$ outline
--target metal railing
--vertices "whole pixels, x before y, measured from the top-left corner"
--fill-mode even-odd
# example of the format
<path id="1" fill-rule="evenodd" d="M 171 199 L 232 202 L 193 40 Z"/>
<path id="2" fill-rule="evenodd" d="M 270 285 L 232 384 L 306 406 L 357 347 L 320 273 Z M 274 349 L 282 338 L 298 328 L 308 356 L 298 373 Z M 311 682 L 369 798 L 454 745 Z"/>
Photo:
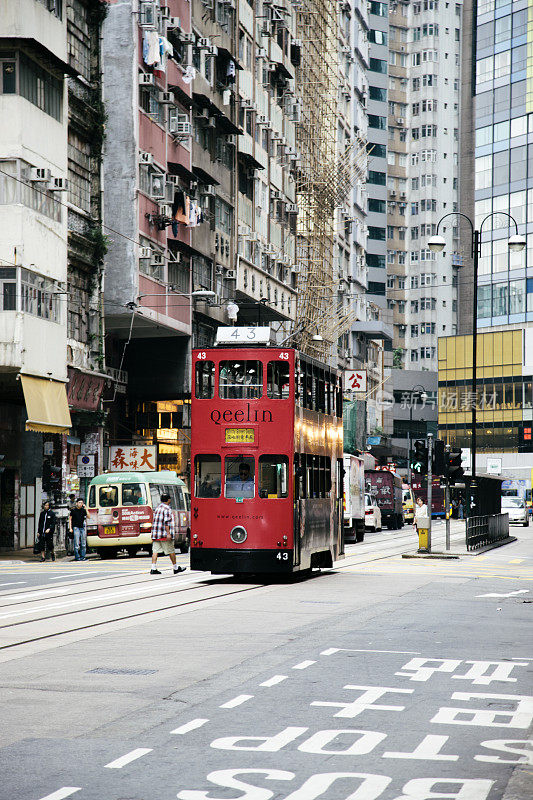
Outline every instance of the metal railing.
<path id="1" fill-rule="evenodd" d="M 497 514 L 495 515 L 489 515 L 469 517 L 466 521 L 466 541 L 467 551 L 472 551 L 505 539 L 509 538 L 509 519 L 508 514 Z"/>

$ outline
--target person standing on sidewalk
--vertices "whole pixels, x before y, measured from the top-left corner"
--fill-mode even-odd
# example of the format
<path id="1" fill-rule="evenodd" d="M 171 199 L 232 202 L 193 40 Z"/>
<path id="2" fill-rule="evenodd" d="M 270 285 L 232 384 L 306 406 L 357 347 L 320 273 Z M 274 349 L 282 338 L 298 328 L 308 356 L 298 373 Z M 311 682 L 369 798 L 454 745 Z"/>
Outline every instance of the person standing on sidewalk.
<path id="1" fill-rule="evenodd" d="M 53 536 L 55 531 L 56 523 L 56 514 L 51 510 L 49 501 L 45 501 L 43 505 L 43 509 L 40 514 L 38 524 L 38 539 L 41 545 L 41 562 L 45 561 L 48 553 L 52 561 L 55 561 L 55 557 Z"/>
<path id="2" fill-rule="evenodd" d="M 428 509 L 426 505 L 421 497 L 417 497 L 416 502 L 416 507 L 415 516 L 414 520 L 413 525 L 418 530 L 418 522 L 420 518 L 428 518 Z"/>
<path id="3" fill-rule="evenodd" d="M 78 498 L 75 507 L 70 511 L 69 520 L 69 529 L 74 537 L 74 553 L 76 561 L 86 561 L 86 522 L 87 512 L 84 506 L 82 498 Z"/>
<path id="4" fill-rule="evenodd" d="M 150 574 L 155 575 L 162 574 L 157 568 L 157 562 L 158 554 L 162 553 L 169 556 L 173 566 L 174 574 L 178 574 L 185 571 L 185 567 L 177 566 L 176 562 L 175 547 L 174 543 L 175 529 L 174 517 L 170 505 L 171 497 L 167 494 L 161 494 L 161 504 L 155 509 L 152 525 L 152 564 Z"/>

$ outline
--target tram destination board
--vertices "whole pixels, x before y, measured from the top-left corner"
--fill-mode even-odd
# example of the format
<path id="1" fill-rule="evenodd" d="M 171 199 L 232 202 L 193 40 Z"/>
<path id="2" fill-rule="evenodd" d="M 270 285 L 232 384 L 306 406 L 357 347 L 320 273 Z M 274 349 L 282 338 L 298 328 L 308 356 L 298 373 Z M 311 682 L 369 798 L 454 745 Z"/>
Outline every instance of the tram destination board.
<path id="1" fill-rule="evenodd" d="M 227 428 L 225 431 L 225 443 L 255 443 L 255 432 L 253 428 Z"/>

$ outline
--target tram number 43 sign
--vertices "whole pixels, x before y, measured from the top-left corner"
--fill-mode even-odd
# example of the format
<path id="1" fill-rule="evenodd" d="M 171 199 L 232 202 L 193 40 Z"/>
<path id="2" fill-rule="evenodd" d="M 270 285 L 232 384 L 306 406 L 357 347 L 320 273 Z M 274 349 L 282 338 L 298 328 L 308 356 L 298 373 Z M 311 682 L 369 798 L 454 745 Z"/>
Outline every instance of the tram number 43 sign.
<path id="1" fill-rule="evenodd" d="M 345 370 L 344 375 L 344 392 L 367 392 L 367 374 L 366 370 Z"/>

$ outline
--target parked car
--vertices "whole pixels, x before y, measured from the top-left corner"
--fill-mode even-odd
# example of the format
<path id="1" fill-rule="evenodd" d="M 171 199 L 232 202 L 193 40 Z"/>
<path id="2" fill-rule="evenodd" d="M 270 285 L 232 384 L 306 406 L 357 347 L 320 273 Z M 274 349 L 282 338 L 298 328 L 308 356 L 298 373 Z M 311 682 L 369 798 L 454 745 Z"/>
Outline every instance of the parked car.
<path id="1" fill-rule="evenodd" d="M 507 513 L 509 516 L 509 524 L 521 524 L 526 527 L 529 525 L 529 511 L 524 499 L 517 497 L 502 497 L 501 504 L 502 513 Z"/>
<path id="2" fill-rule="evenodd" d="M 376 499 L 369 494 L 365 494 L 365 528 L 375 531 L 382 531 L 382 524 L 381 511 L 376 501 Z"/>

